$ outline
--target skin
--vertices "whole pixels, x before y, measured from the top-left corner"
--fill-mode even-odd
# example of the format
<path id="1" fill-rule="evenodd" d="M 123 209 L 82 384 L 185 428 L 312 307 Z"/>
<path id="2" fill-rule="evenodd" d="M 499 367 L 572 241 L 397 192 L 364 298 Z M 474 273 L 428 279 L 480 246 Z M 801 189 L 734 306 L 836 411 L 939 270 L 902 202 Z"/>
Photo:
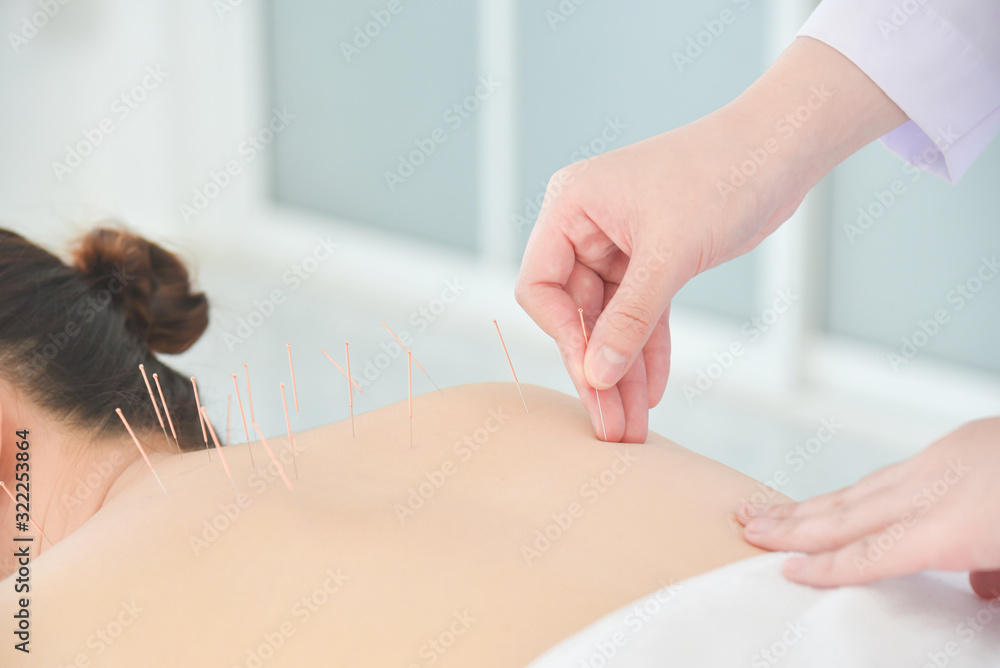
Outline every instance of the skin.
<path id="1" fill-rule="evenodd" d="M 670 343 L 668 320 L 672 297 L 691 277 L 753 249 L 793 213 L 811 187 L 844 158 L 907 120 L 905 114 L 852 62 L 824 43 L 805 37 L 796 39 L 755 83 L 730 104 L 683 127 L 566 167 L 553 176 L 524 254 L 515 294 L 525 311 L 556 341 L 582 401 L 589 410 L 597 437 L 613 441 L 642 442 L 647 434 L 649 409 L 661 400 L 669 373 Z M 745 184 L 732 189 L 718 188 L 731 179 L 732 170 L 768 145 L 774 149 Z M 577 308 L 583 308 L 591 336 L 585 346 Z M 600 424 L 594 388 L 599 388 L 605 424 Z M 793 116 L 804 105 L 812 105 L 804 122 Z"/>
<path id="2" fill-rule="evenodd" d="M 286 636 L 267 666 L 330 665 L 390 665 L 519 666 L 610 611 L 684 578 L 763 552 L 745 542 L 731 509 L 761 490 L 761 484 L 653 434 L 645 445 L 606 443 L 592 438 L 588 417 L 575 398 L 526 384 L 527 415 L 512 384 L 494 383 L 451 388 L 414 398 L 413 448 L 409 444 L 406 402 L 356 416 L 356 439 L 345 421 L 295 435 L 296 466 L 286 466 L 295 492 L 287 490 L 259 442 L 251 445 L 256 471 L 245 443 L 223 450 L 243 496 L 239 500 L 216 455 L 153 453 L 152 461 L 169 494 L 164 495 L 141 459 L 133 462 L 111 482 L 104 502 L 94 515 L 31 562 L 32 665 L 76 665 L 136 666 L 153 659 L 169 665 L 246 665 L 249 652 L 277 632 Z M 571 523 L 547 546 L 535 542 L 554 516 Z M 14 610 L 13 578 L 0 582 L 0 610 Z M 410 491 L 425 483 L 423 505 L 403 514 Z M 286 437 L 268 440 L 275 453 L 291 463 Z M 11 665 L 11 642 L 0 645 L 0 663 Z M 443 634 L 449 649 L 436 651 L 429 643 Z"/>
<path id="3" fill-rule="evenodd" d="M 122 440 L 99 440 L 86 431 L 75 428 L 43 410 L 5 381 L 0 381 L 0 479 L 11 492 L 16 492 L 17 476 L 25 468 L 18 469 L 17 452 L 20 439 L 15 432 L 28 428 L 28 474 L 30 497 L 30 518 L 43 527 L 47 538 L 36 535 L 40 540 L 39 549 L 55 544 L 77 529 L 99 509 L 111 484 L 138 457 L 135 448 L 127 436 Z M 15 530 L 15 509 L 8 496 L 0 490 L 0 544 L 11 545 L 14 535 L 23 535 Z M 5 548 L 0 555 L 0 576 L 5 576 L 13 570 L 13 555 Z"/>

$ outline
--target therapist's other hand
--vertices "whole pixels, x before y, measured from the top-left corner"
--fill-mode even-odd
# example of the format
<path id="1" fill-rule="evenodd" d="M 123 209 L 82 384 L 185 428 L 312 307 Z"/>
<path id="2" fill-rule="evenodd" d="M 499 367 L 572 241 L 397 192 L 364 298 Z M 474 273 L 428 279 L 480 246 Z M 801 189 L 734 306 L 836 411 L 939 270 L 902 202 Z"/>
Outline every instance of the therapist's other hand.
<path id="1" fill-rule="evenodd" d="M 997 598 L 1000 591 L 1000 417 L 969 422 L 910 459 L 885 467 L 850 487 L 799 503 L 764 505 L 745 504 L 738 513 L 749 542 L 766 549 L 805 552 L 809 556 L 789 558 L 784 565 L 784 576 L 796 582 L 819 587 L 864 584 L 929 569 L 970 572 L 971 587 L 983 598 Z"/>

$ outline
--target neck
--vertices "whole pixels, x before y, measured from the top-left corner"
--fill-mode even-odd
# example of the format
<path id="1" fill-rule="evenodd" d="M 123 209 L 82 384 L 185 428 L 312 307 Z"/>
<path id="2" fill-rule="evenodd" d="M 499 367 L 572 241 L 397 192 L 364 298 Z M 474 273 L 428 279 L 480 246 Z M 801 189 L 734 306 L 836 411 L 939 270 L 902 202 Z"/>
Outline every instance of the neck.
<path id="1" fill-rule="evenodd" d="M 0 492 L 0 545 L 4 546 L 0 556 L 0 579 L 14 571 L 13 552 L 8 546 L 29 546 L 30 554 L 37 556 L 73 532 L 96 513 L 104 502 L 109 490 L 121 474 L 139 456 L 129 438 L 96 440 L 81 430 L 67 428 L 4 387 L 0 392 L 0 479 L 19 503 L 17 507 L 7 494 Z M 34 537 L 32 542 L 13 542 L 14 538 Z M 27 520 L 24 515 L 25 493 L 28 501 Z"/>

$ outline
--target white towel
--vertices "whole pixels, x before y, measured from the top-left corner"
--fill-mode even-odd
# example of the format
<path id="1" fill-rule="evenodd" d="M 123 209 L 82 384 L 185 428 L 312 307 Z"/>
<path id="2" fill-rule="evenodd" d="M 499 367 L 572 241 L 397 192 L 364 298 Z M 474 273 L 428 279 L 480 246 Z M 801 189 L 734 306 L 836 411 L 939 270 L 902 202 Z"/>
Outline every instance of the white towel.
<path id="1" fill-rule="evenodd" d="M 1000 666 L 1000 601 L 983 601 L 973 594 L 964 573 L 927 572 L 870 585 L 821 590 L 794 584 L 783 578 L 779 569 L 789 553 L 772 553 L 731 564 L 657 591 L 612 613 L 560 643 L 531 663 L 528 668 L 661 668 L 677 666 L 822 667 L 877 667 L 946 668 Z"/>

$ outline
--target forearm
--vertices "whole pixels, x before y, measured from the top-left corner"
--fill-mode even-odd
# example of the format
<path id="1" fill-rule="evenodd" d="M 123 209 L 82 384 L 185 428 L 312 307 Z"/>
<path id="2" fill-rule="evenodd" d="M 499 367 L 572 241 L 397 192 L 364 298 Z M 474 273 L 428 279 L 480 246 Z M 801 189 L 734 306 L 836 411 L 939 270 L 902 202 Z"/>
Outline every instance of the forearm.
<path id="1" fill-rule="evenodd" d="M 905 122 L 907 117 L 892 100 L 858 67 L 839 52 L 822 42 L 801 36 L 793 42 L 761 77 L 736 99 L 720 111 L 736 127 L 742 128 L 748 151 L 763 148 L 768 156 L 753 179 L 754 188 L 765 207 L 775 210 L 791 199 L 796 202 L 835 166 L 859 149 Z M 758 150 L 756 163 L 763 156 Z"/>

